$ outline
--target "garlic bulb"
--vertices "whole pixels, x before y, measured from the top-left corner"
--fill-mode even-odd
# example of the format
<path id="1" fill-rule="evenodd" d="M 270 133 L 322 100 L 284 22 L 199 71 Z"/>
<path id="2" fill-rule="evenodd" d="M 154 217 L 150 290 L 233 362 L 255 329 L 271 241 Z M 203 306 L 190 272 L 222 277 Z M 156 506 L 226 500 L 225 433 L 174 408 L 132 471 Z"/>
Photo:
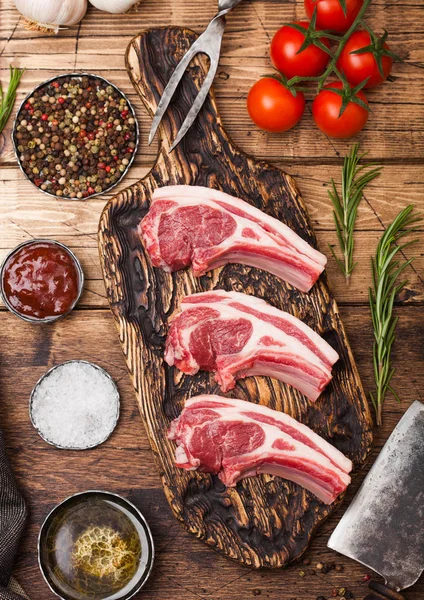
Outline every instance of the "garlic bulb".
<path id="1" fill-rule="evenodd" d="M 98 9 L 104 11 L 115 14 L 128 12 L 131 8 L 140 2 L 140 0 L 90 0 L 90 3 Z"/>
<path id="2" fill-rule="evenodd" d="M 85 14 L 87 9 L 87 0 L 15 0 L 15 5 L 18 10 L 27 20 L 26 25 L 28 29 L 34 29 L 58 34 L 59 26 L 73 25 L 81 21 Z"/>

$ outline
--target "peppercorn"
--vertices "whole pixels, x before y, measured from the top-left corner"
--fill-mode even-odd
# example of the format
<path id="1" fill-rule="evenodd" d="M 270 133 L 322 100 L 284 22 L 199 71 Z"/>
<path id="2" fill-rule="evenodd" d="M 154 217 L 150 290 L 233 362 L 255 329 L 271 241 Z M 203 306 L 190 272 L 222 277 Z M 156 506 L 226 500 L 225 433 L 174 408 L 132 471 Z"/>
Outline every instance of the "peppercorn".
<path id="1" fill-rule="evenodd" d="M 126 171 L 136 147 L 136 124 L 127 102 L 114 87 L 97 78 L 62 76 L 56 80 L 35 90 L 22 107 L 17 117 L 14 138 L 21 165 L 25 173 L 38 187 L 55 195 L 76 198 L 87 197 L 93 193 L 100 193 L 119 180 Z M 104 166 L 96 163 L 100 159 Z M 36 150 L 34 155 L 27 151 Z"/>

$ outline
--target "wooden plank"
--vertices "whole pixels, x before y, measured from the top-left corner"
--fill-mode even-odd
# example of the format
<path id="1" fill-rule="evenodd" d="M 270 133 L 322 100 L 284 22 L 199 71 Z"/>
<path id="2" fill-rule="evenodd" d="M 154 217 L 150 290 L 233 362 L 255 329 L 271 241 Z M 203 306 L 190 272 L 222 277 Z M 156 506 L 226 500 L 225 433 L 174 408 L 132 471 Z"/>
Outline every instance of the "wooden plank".
<path id="1" fill-rule="evenodd" d="M 16 165 L 8 144 L 0 173 L 0 245 L 3 252 L 26 237 L 20 226 L 29 232 L 44 232 L 71 245 L 82 258 L 88 278 L 81 306 L 88 310 L 78 311 L 47 329 L 31 327 L 4 311 L 0 312 L 1 381 L 0 425 L 6 428 L 9 453 L 30 504 L 31 514 L 17 573 L 34 600 L 53 600 L 38 571 L 35 548 L 39 525 L 50 508 L 67 495 L 93 486 L 115 490 L 134 499 L 150 520 L 159 554 L 151 581 L 142 595 L 148 600 L 187 599 L 239 600 L 257 596 L 274 600 L 315 600 L 317 596 L 331 597 L 333 589 L 348 585 L 358 599 L 366 595 L 366 584 L 359 583 L 366 569 L 349 560 L 337 557 L 345 571 L 319 575 L 311 573 L 316 562 L 336 559 L 325 545 L 339 515 L 326 522 L 308 550 L 311 566 L 294 565 L 283 572 L 251 573 L 218 556 L 186 534 L 169 512 L 138 416 L 132 390 L 108 311 L 88 309 L 105 307 L 104 288 L 100 277 L 94 235 L 102 202 L 95 200 L 64 207 L 65 220 L 56 205 L 20 179 L 18 169 L 3 168 L 3 164 Z M 364 293 L 369 276 L 368 257 L 375 242 L 379 216 L 386 225 L 399 208 L 412 201 L 423 207 L 422 185 L 423 177 L 422 127 L 424 87 L 423 71 L 411 65 L 423 61 L 421 0 L 372 1 L 369 22 L 379 30 L 386 26 L 394 51 L 410 54 L 407 63 L 394 65 L 395 83 L 371 92 L 373 113 L 366 131 L 359 138 L 371 157 L 390 163 L 367 197 L 376 214 L 364 204 L 357 222 L 367 235 L 357 235 L 357 254 L 360 260 L 350 291 L 346 288 L 331 258 L 328 269 L 330 283 L 342 305 L 342 313 L 366 390 L 372 386 L 371 357 L 371 332 L 368 308 L 348 306 L 353 302 L 365 302 Z M 305 118 L 301 127 L 281 136 L 270 135 L 254 129 L 245 112 L 245 97 L 252 82 L 270 69 L 268 54 L 269 39 L 283 22 L 303 17 L 303 4 L 259 0 L 244 3 L 229 17 L 218 76 L 215 83 L 220 110 L 230 135 L 245 151 L 275 162 L 295 175 L 316 226 L 321 250 L 335 237 L 324 186 L 351 142 L 328 142 L 316 132 L 310 117 Z M 180 0 L 143 0 L 136 14 L 112 16 L 90 7 L 83 24 L 63 29 L 57 39 L 25 30 L 13 0 L 2 0 L 0 8 L 0 81 L 7 82 L 9 61 L 16 65 L 26 60 L 33 66 L 25 75 L 18 93 L 18 101 L 38 83 L 76 64 L 113 79 L 135 102 L 141 126 L 142 145 L 136 163 L 124 185 L 144 176 L 156 157 L 156 145 L 146 147 L 150 121 L 135 96 L 120 59 L 127 43 L 137 30 L 168 24 L 183 24 L 200 32 L 216 10 L 216 1 Z M 74 357 L 97 360 L 118 379 L 124 405 L 121 422 L 108 447 L 72 456 L 45 446 L 32 429 L 27 416 L 27 399 L 34 380 L 50 365 Z M 400 406 L 388 397 L 384 427 L 378 430 L 372 459 L 408 404 L 422 394 L 422 308 L 416 305 L 399 309 L 399 340 L 394 349 L 397 371 L 395 386 L 402 391 L 404 403 Z M 420 260 L 415 263 L 417 274 L 410 273 L 412 295 L 408 301 L 422 303 L 422 243 L 414 249 Z M 420 600 L 424 595 L 423 579 L 407 593 L 410 600 Z M 358 477 L 347 496 L 345 507 L 359 483 Z M 16 227 L 4 219 L 12 214 Z M 13 193 L 19 202 L 10 204 Z M 26 55 L 40 55 L 37 61 Z"/>
<path id="2" fill-rule="evenodd" d="M 273 72 L 266 54 L 260 58 L 225 56 L 221 57 L 218 73 L 214 83 L 214 88 L 220 105 L 226 106 L 230 110 L 237 103 L 239 112 L 243 100 L 243 114 L 245 110 L 244 101 L 251 86 L 266 71 Z M 412 105 L 420 114 L 423 104 L 421 100 L 424 87 L 424 77 L 419 69 L 407 63 L 400 67 L 394 82 L 386 84 L 378 88 L 366 91 L 373 111 L 382 110 L 382 106 L 391 113 L 401 111 L 397 118 L 398 123 L 408 122 L 406 116 L 412 117 L 406 112 Z M 81 40 L 78 46 L 86 51 L 81 56 L 81 62 L 74 66 L 73 44 L 69 47 L 71 54 L 60 54 L 58 58 L 64 57 L 68 69 L 91 70 L 109 79 L 125 92 L 135 104 L 142 107 L 125 73 L 122 72 L 123 64 L 123 56 L 131 38 L 112 38 L 108 51 L 91 53 L 91 47 L 101 43 L 101 38 L 87 38 L 87 42 Z M 51 54 L 20 55 L 19 64 L 29 69 L 19 85 L 16 108 L 22 100 L 35 86 L 65 70 L 62 64 L 55 70 L 52 65 Z M 0 72 L 2 82 L 8 82 L 8 71 L 6 63 Z M 408 93 L 413 79 L 416 95 L 412 99 Z M 377 123 L 382 122 L 384 115 L 375 114 L 372 118 L 378 119 Z M 315 88 L 311 87 L 309 98 L 313 98 Z M 284 136 L 273 135 L 281 140 Z M 18 43 L 27 46 L 27 41 Z M 42 39 L 38 47 L 43 48 Z"/>
<path id="3" fill-rule="evenodd" d="M 368 304 L 368 288 L 371 283 L 370 258 L 375 250 L 380 234 L 376 232 L 359 232 L 356 236 L 356 246 L 355 259 L 359 262 L 352 276 L 350 286 L 347 288 L 345 281 L 328 249 L 328 244 L 336 245 L 337 241 L 335 231 L 317 231 L 318 246 L 329 256 L 327 271 L 330 286 L 336 297 L 339 305 Z M 66 244 L 76 253 L 82 264 L 86 278 L 84 292 L 79 304 L 79 308 L 108 308 L 108 302 L 106 297 L 95 239 L 91 233 L 83 234 L 76 232 L 71 227 L 56 234 L 48 233 L 35 235 L 38 237 L 45 237 L 58 240 Z M 421 232 L 419 243 L 405 252 L 404 260 L 413 256 L 415 260 L 412 267 L 408 268 L 405 273 L 408 283 L 397 303 L 422 305 L 424 301 L 424 240 Z M 30 238 L 18 229 L 17 233 L 16 244 Z M 0 262 L 11 248 L 0 248 Z M 13 227 L 9 226 L 9 231 L 13 231 Z"/>
<path id="4" fill-rule="evenodd" d="M 373 254 L 382 231 L 402 208 L 409 203 L 414 203 L 418 211 L 424 209 L 424 197 L 421 165 L 406 165 L 400 168 L 394 165 L 386 165 L 380 178 L 369 186 L 358 214 L 355 257 L 358 263 L 350 284 L 347 288 L 327 245 L 337 243 L 331 211 L 331 206 L 327 196 L 328 183 L 332 177 L 340 176 L 340 166 L 296 166 L 288 169 L 281 164 L 297 181 L 306 203 L 312 223 L 317 234 L 319 247 L 329 258 L 327 270 L 330 283 L 339 304 L 367 303 L 367 292 L 370 281 L 370 256 Z M 17 168 L 2 169 L 0 192 L 2 203 L 2 217 L 0 221 L 0 260 L 16 245 L 32 237 L 44 237 L 56 239 L 70 246 L 81 259 L 86 276 L 86 291 L 81 300 L 80 307 L 107 307 L 97 250 L 97 227 L 99 218 L 106 201 L 112 194 L 79 202 L 51 198 L 34 190 Z M 424 268 L 424 240 L 421 232 L 418 244 L 406 252 L 407 257 L 416 256 L 413 268 L 408 269 L 407 275 L 409 283 L 402 296 L 401 302 L 420 303 L 424 300 L 423 278 Z M 116 189 L 120 191 L 145 176 L 149 170 L 137 162 L 128 176 Z"/>
<path id="5" fill-rule="evenodd" d="M 262 74 L 270 69 L 268 56 L 263 59 L 235 58 L 222 58 L 219 70 L 225 76 L 216 78 L 215 85 L 218 103 L 223 121 L 235 143 L 240 145 L 244 150 L 266 160 L 277 161 L 285 158 L 299 162 L 312 159 L 316 162 L 325 162 L 330 158 L 346 154 L 351 142 L 342 140 L 331 140 L 316 130 L 308 107 L 305 115 L 297 127 L 283 134 L 270 134 L 253 127 L 247 112 L 245 99 L 251 86 Z M 395 83 L 387 84 L 368 93 L 372 112 L 365 128 L 359 137 L 363 150 L 369 152 L 370 159 L 391 160 L 395 157 L 397 161 L 410 159 L 422 162 L 424 139 L 424 129 L 423 125 L 424 103 L 418 101 L 424 97 L 424 78 L 420 70 L 410 65 L 403 65 Z M 118 54 L 111 53 L 106 55 L 81 54 L 78 63 L 75 68 L 98 73 L 110 79 L 125 91 L 134 103 L 141 126 L 142 141 L 145 142 L 150 126 L 150 119 L 142 109 L 127 78 L 122 75 L 123 61 L 122 55 L 129 39 L 119 46 Z M 41 66 L 46 68 L 23 79 L 18 98 L 22 99 L 37 84 L 56 74 L 51 68 L 51 54 L 22 56 L 17 64 L 31 69 Z M 74 70 L 74 56 L 59 54 L 60 72 L 64 69 Z M 11 120 L 5 134 L 9 151 Z M 409 92 L 412 80 L 416 91 L 411 102 Z M 5 160 L 12 161 L 12 155 L 8 155 Z M 151 155 L 149 149 L 145 148 L 147 156 Z"/>
<path id="6" fill-rule="evenodd" d="M 402 168 L 392 165 L 385 165 L 382 176 L 367 188 L 367 201 L 363 201 L 358 215 L 355 256 L 358 264 L 348 288 L 327 246 L 337 243 L 331 211 L 331 206 L 326 192 L 330 178 L 340 176 L 340 166 L 298 166 L 287 169 L 295 178 L 305 199 L 312 223 L 317 233 L 319 248 L 329 256 L 327 271 L 330 283 L 339 304 L 367 303 L 367 292 L 370 281 L 370 257 L 374 252 L 381 232 L 407 203 L 414 203 L 419 211 L 424 209 L 424 196 L 422 182 L 422 166 L 410 165 Z M 2 201 L 2 216 L 0 220 L 0 261 L 16 245 L 32 237 L 52 238 L 69 245 L 81 259 L 86 277 L 85 291 L 79 307 L 107 307 L 97 250 L 97 227 L 100 214 L 106 201 L 113 194 L 80 202 L 54 199 L 35 191 L 16 167 L 2 170 L 3 181 L 0 181 L 0 194 Z M 406 252 L 406 256 L 417 256 L 414 265 L 407 272 L 409 283 L 402 295 L 401 302 L 418 303 L 424 302 L 423 274 L 424 270 L 424 240 L 421 232 L 418 244 Z M 136 163 L 129 175 L 118 187 L 117 192 L 145 176 L 149 169 Z"/>
<path id="7" fill-rule="evenodd" d="M 163 0 L 159 3 L 155 0 L 143 0 L 137 12 L 120 15 L 112 15 L 97 10 L 90 6 L 80 29 L 80 37 L 98 34 L 103 36 L 132 35 L 147 25 L 153 27 L 163 25 L 165 18 L 168 25 L 182 25 L 199 30 L 205 27 L 216 11 L 216 6 L 210 2 L 200 4 L 194 0 Z M 303 4 L 259 1 L 253 3 L 245 3 L 228 17 L 228 31 L 232 33 L 238 31 L 242 33 L 253 31 L 261 32 L 265 37 L 271 36 L 279 26 L 292 19 L 306 19 Z M 420 32 L 419 21 L 413 18 L 414 11 L 418 11 L 421 6 L 420 2 L 384 2 L 380 0 L 372 3 L 367 12 L 367 21 L 374 27 L 381 29 L 390 25 L 390 36 L 397 35 L 397 32 Z M 13 0 L 2 0 L 2 27 L 0 34 L 6 37 L 8 32 L 12 30 L 20 19 L 17 30 L 14 35 L 15 39 L 45 37 L 45 35 L 25 30 L 23 20 L 14 6 Z M 61 30 L 60 36 L 76 36 L 78 25 Z"/>
<path id="8" fill-rule="evenodd" d="M 246 151 L 268 160 L 289 159 L 295 161 L 321 161 L 346 153 L 349 142 L 329 140 L 316 131 L 310 114 L 305 115 L 299 126 L 283 135 L 271 135 L 252 127 L 245 106 L 245 98 L 252 83 L 262 74 L 271 68 L 269 58 L 269 40 L 279 25 L 302 14 L 303 7 L 290 4 L 262 2 L 242 4 L 230 17 L 224 41 L 220 67 L 224 77 L 217 77 L 215 87 L 224 123 L 233 139 Z M 140 26 L 156 25 L 164 22 L 179 23 L 182 18 L 186 25 L 201 31 L 214 8 L 207 9 L 192 0 L 188 4 L 180 0 L 156 2 L 152 0 L 144 0 L 139 13 L 127 15 L 111 15 L 90 9 L 79 30 L 78 54 L 75 56 L 75 38 L 58 36 L 51 38 L 34 34 L 29 47 L 27 38 L 17 35 L 22 27 L 18 28 L 3 50 L 3 62 L 13 57 L 14 62 L 35 71 L 40 82 L 52 74 L 52 66 L 57 71 L 76 68 L 99 72 L 107 76 L 113 73 L 122 80 L 123 90 L 129 92 L 131 86 L 123 74 L 123 53 L 131 37 Z M 404 4 L 398 3 L 386 4 L 371 4 L 369 23 L 378 28 L 386 27 L 390 29 L 393 48 L 407 58 L 406 63 L 395 65 L 394 72 L 396 81 L 369 92 L 372 111 L 368 124 L 360 137 L 364 150 L 369 151 L 372 158 L 421 161 L 424 154 L 423 101 L 424 75 L 413 63 L 424 62 L 424 51 L 421 43 L 421 8 L 418 3 Z M 142 140 L 151 123 L 145 114 L 141 114 Z M 19 98 L 34 85 L 26 86 L 24 78 Z M 33 73 L 28 73 L 28 83 L 35 83 Z M 9 25 L 10 34 L 17 23 L 11 21 Z M 108 35 L 108 45 L 101 42 Z M 9 12 L 16 14 L 9 4 Z M 7 154 L 6 158 L 11 162 L 12 156 Z M 148 149 L 145 156 L 152 157 Z M 250 43 L 244 43 L 247 35 Z M 415 91 L 411 96 L 411 84 Z M 132 89 L 129 96 L 135 98 Z"/>
<path id="9" fill-rule="evenodd" d="M 39 572 L 36 554 L 36 541 L 40 525 L 49 510 L 68 495 L 91 488 L 106 489 L 120 493 L 134 501 L 147 517 L 152 528 L 157 552 L 156 564 L 151 579 L 141 596 L 147 600 L 159 600 L 171 596 L 176 600 L 238 600 L 258 597 L 270 600 L 315 600 L 319 594 L 329 599 L 334 588 L 348 587 L 358 599 L 366 596 L 366 584 L 361 583 L 366 568 L 327 549 L 326 543 L 342 512 L 330 517 L 313 540 L 306 557 L 311 561 L 310 565 L 296 564 L 284 570 L 251 572 L 219 556 L 188 534 L 173 518 L 160 485 L 158 474 L 152 460 L 147 438 L 139 418 L 135 398 L 109 311 L 76 311 L 68 318 L 48 327 L 34 327 L 18 320 L 8 313 L 0 313 L 2 364 L 0 423 L 5 434 L 7 449 L 12 465 L 30 508 L 30 515 L 15 575 L 30 594 L 32 600 L 54 600 Z M 32 427 L 28 417 L 28 401 L 30 392 L 38 377 L 55 364 L 77 358 L 94 361 L 108 370 L 118 383 L 122 401 L 120 422 L 113 436 L 99 448 L 83 452 L 59 451 L 44 443 Z M 372 463 L 386 438 L 410 403 L 423 397 L 424 375 L 422 364 L 424 320 L 414 307 L 404 307 L 396 311 L 400 318 L 398 340 L 394 347 L 394 362 L 397 368 L 394 385 L 401 392 L 402 406 L 388 395 L 385 407 L 383 426 L 376 430 L 375 447 L 368 465 Z M 368 311 L 364 307 L 342 309 L 342 314 L 365 388 L 372 389 L 372 338 Z M 313 572 L 317 562 L 335 561 L 343 566 L 343 572 L 331 571 L 325 575 Z M 408 600 L 421 600 L 424 595 L 424 578 L 408 591 Z M 365 474 L 366 468 L 354 481 L 344 503 L 346 507 Z"/>
<path id="10" fill-rule="evenodd" d="M 153 160 L 147 161 L 142 148 L 131 170 L 124 180 L 108 194 L 88 200 L 80 201 L 69 201 L 48 196 L 38 191 L 24 176 L 18 168 L 3 168 L 1 172 L 0 189 L 2 204 L 3 218 L 0 222 L 0 247 L 11 247 L 21 239 L 14 228 L 9 228 L 6 221 L 10 218 L 18 222 L 33 235 L 46 235 L 66 232 L 68 225 L 62 226 L 65 221 L 76 226 L 82 231 L 76 233 L 95 233 L 100 213 L 107 200 L 145 176 L 153 165 Z M 400 166 L 388 164 L 384 166 L 381 175 L 367 186 L 365 191 L 366 199 L 362 200 L 359 210 L 356 225 L 356 231 L 376 231 L 388 226 L 398 212 L 408 204 L 413 203 L 419 211 L 424 209 L 424 166 L 412 164 Z M 295 179 L 307 206 L 311 221 L 316 231 L 334 230 L 331 204 L 327 193 L 332 177 L 340 189 L 341 167 L 341 158 L 336 165 L 293 165 L 281 161 L 274 164 L 287 172 Z"/>

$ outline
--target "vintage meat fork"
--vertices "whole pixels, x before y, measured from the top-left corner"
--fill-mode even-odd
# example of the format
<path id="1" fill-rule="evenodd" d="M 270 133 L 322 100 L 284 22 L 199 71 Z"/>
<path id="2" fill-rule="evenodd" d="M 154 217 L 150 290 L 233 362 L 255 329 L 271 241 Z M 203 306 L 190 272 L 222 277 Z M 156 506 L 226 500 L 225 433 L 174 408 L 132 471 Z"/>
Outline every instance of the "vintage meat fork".
<path id="1" fill-rule="evenodd" d="M 207 28 L 193 44 L 189 49 L 173 72 L 169 81 L 162 95 L 152 122 L 148 143 L 150 145 L 155 135 L 160 122 L 167 109 L 175 91 L 187 67 L 194 56 L 199 53 L 204 53 L 208 55 L 210 59 L 210 67 L 202 86 L 177 135 L 169 151 L 171 152 L 183 138 L 191 126 L 205 101 L 208 93 L 213 81 L 217 68 L 219 59 L 222 37 L 224 32 L 226 21 L 225 15 L 231 11 L 242 0 L 219 0 L 218 6 L 219 11 L 209 24 Z"/>

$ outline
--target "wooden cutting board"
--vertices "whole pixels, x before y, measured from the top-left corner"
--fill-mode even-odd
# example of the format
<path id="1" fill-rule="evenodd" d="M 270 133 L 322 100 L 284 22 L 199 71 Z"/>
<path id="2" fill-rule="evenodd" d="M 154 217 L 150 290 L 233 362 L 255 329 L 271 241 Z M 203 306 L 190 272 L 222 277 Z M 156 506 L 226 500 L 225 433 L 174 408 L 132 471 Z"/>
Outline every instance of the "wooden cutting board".
<path id="1" fill-rule="evenodd" d="M 194 59 L 176 94 L 160 130 L 161 141 L 156 163 L 145 178 L 114 197 L 107 205 L 101 217 L 99 229 L 100 254 L 108 297 L 137 397 L 141 414 L 169 503 L 175 516 L 196 536 L 231 558 L 255 568 L 283 566 L 303 553 L 317 527 L 341 502 L 326 506 L 301 487 L 278 477 L 264 475 L 243 480 L 235 488 L 227 489 L 216 476 L 180 470 L 174 466 L 175 445 L 165 437 L 169 423 L 181 412 L 185 399 L 200 393 L 219 393 L 212 374 L 201 373 L 191 378 L 166 365 L 162 359 L 169 320 L 185 295 L 215 288 L 241 291 L 258 296 L 300 318 L 320 333 L 339 353 L 340 359 L 335 366 L 333 381 L 314 405 L 295 390 L 274 379 L 252 377 L 238 383 L 231 395 L 286 412 L 310 426 L 352 459 L 357 470 L 364 462 L 372 441 L 372 422 L 366 399 L 335 301 L 329 290 L 325 273 L 309 294 L 303 294 L 277 278 L 257 269 L 236 264 L 217 269 L 196 280 L 190 269 L 172 274 L 153 268 L 143 246 L 137 227 L 148 209 L 152 192 L 156 187 L 171 184 L 193 184 L 213 187 L 239 197 L 286 223 L 315 247 L 316 242 L 303 201 L 292 178 L 277 168 L 249 157 L 236 148 L 224 131 L 212 91 L 191 130 L 171 155 L 168 150 L 207 72 L 208 60 L 203 54 Z M 197 36 L 194 32 L 179 27 L 148 30 L 134 38 L 127 49 L 126 62 L 131 80 L 151 116 L 173 70 Z"/>

